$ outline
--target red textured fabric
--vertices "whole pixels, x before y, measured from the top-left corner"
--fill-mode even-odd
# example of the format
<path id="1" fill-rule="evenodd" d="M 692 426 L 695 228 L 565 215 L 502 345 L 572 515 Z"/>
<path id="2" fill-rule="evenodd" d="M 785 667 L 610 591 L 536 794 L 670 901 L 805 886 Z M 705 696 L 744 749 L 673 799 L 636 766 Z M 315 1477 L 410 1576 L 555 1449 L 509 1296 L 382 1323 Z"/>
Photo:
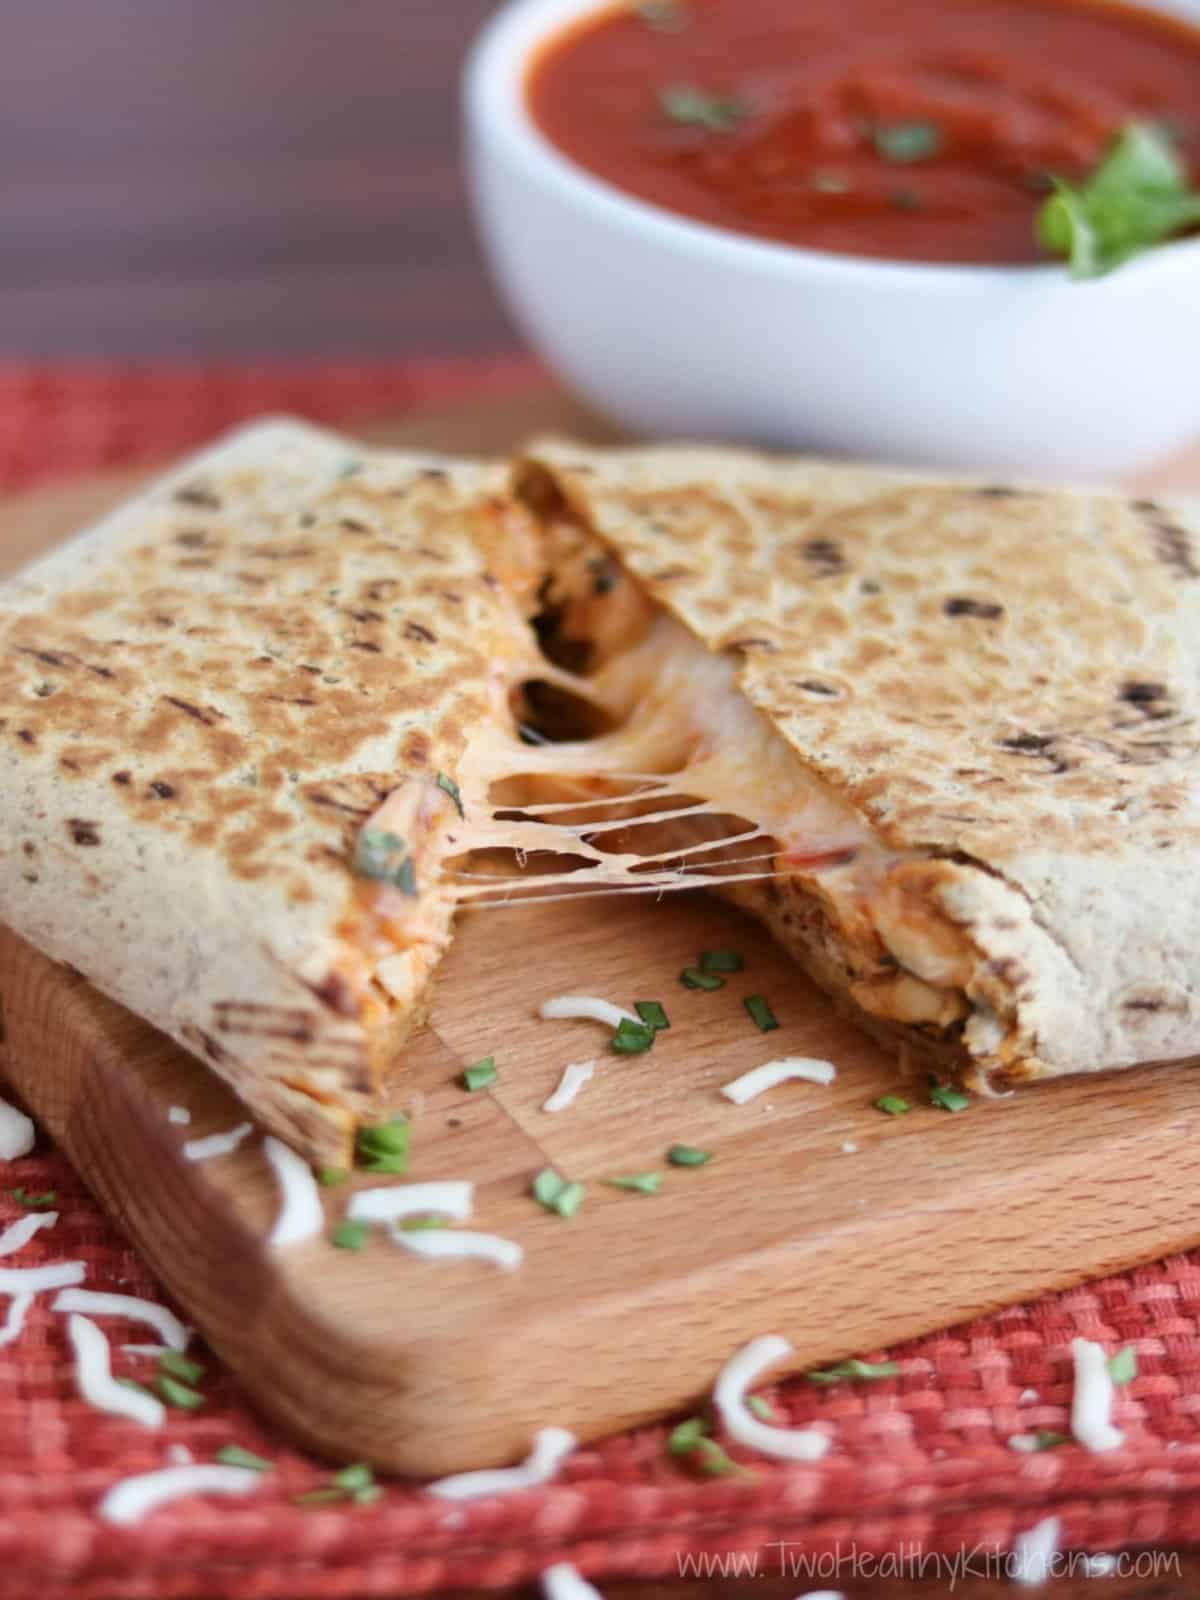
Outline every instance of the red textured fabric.
<path id="1" fill-rule="evenodd" d="M 766 1392 L 786 1422 L 824 1424 L 835 1440 L 829 1457 L 814 1466 L 783 1466 L 739 1454 L 752 1476 L 701 1480 L 665 1452 L 666 1425 L 612 1438 L 574 1454 L 556 1483 L 539 1491 L 457 1507 L 433 1500 L 412 1484 L 391 1483 L 376 1506 L 297 1508 L 290 1497 L 326 1482 L 329 1469 L 285 1444 L 202 1347 L 208 1404 L 198 1413 L 174 1412 L 159 1433 L 90 1410 L 75 1397 L 63 1318 L 39 1297 L 20 1341 L 0 1350 L 0 1600 L 178 1600 L 285 1600 L 420 1594 L 446 1587 L 506 1588 L 528 1580 L 554 1561 L 570 1560 L 592 1577 L 686 1575 L 688 1556 L 757 1556 L 762 1575 L 779 1574 L 781 1561 L 938 1553 L 1006 1551 L 1017 1534 L 1051 1513 L 1061 1518 L 1065 1544 L 1091 1551 L 1200 1541 L 1200 1253 L 1176 1258 L 896 1348 L 898 1378 L 817 1390 L 800 1380 Z M 539 380 L 528 362 L 490 364 L 156 372 L 0 370 L 0 477 L 9 483 L 174 452 L 259 411 L 289 410 L 334 423 L 489 391 L 499 396 Z M 89 1288 L 161 1297 L 136 1256 L 99 1213 L 63 1157 L 43 1149 L 0 1170 L 0 1229 L 23 1214 L 6 1189 L 56 1190 L 61 1218 L 3 1266 L 84 1259 Z M 272 1458 L 276 1467 L 250 1499 L 182 1502 L 125 1531 L 100 1523 L 94 1508 L 116 1479 L 167 1464 L 176 1444 L 205 1462 L 230 1441 Z M 1071 1386 L 1070 1339 L 1077 1334 L 1137 1350 L 1139 1376 L 1119 1393 L 1116 1419 L 1128 1441 L 1114 1454 L 1094 1457 L 1073 1444 L 1024 1457 L 1006 1446 L 1011 1434 L 1045 1428 L 1065 1433 Z M 105 1319 L 114 1346 L 147 1337 L 145 1329 Z M 149 1358 L 117 1354 L 116 1372 L 147 1377 Z"/>

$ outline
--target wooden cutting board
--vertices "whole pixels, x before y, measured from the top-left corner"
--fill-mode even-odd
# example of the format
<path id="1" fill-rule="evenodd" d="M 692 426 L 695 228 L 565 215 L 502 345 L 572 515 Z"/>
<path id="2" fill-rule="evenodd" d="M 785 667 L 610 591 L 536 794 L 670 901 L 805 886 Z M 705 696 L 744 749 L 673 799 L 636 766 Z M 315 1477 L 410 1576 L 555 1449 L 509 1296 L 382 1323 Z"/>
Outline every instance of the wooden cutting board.
<path id="1" fill-rule="evenodd" d="M 714 900 L 669 897 L 660 903 L 587 901 L 467 915 L 439 983 L 429 1024 L 406 1052 L 394 1104 L 415 1117 L 411 1179 L 472 1178 L 477 1185 L 475 1226 L 518 1240 L 527 1252 L 520 1271 L 418 1261 L 379 1235 L 359 1254 L 319 1241 L 275 1257 L 263 1245 L 275 1210 L 274 1186 L 256 1143 L 202 1165 L 181 1158 L 182 1142 L 240 1122 L 237 1101 L 194 1060 L 74 975 L 0 928 L 0 1066 L 187 1313 L 264 1408 L 312 1446 L 340 1460 L 368 1458 L 384 1469 L 428 1475 L 520 1457 L 537 1427 L 556 1422 L 588 1439 L 693 1403 L 741 1341 L 774 1330 L 793 1341 L 797 1368 L 858 1353 L 1193 1244 L 1200 1233 L 1193 1198 L 1200 1175 L 1200 1074 L 1175 1065 L 1053 1084 L 951 1115 L 928 1105 L 921 1080 L 906 1086 L 895 1063 L 842 1020 L 753 924 Z M 513 405 L 367 430 L 374 441 L 496 450 L 545 425 L 600 436 L 600 426 L 555 396 L 539 396 Z M 135 486 L 135 474 L 119 474 L 13 499 L 0 509 L 0 572 L 83 525 Z M 673 1024 L 648 1055 L 610 1055 L 604 1028 L 538 1021 L 536 1004 L 561 991 L 663 1001 Z M 796 1082 L 738 1109 L 717 1094 L 720 1083 L 782 1054 L 827 1057 L 840 1069 L 832 1089 Z M 739 948 L 746 967 L 715 994 L 685 990 L 678 973 L 709 947 Z M 588 1185 L 584 1206 L 571 1221 L 543 1212 L 528 1190 L 546 1164 Z M 600 1064 L 573 1107 L 555 1116 L 540 1110 L 567 1062 L 591 1057 Z M 653 1198 L 605 1187 L 603 1177 L 655 1168 L 667 1174 Z M 493 1053 L 500 1076 L 492 1091 L 468 1095 L 459 1082 L 464 1065 Z M 767 996 L 782 1026 L 761 1035 L 741 1004 L 751 993 Z M 664 1153 L 676 1141 L 711 1150 L 709 1166 L 667 1168 Z M 907 1093 L 915 1109 L 890 1119 L 871 1104 L 889 1089 Z M 330 1224 L 340 1217 L 351 1185 L 326 1190 Z M 167 1120 L 172 1104 L 192 1110 L 186 1129 Z M 1174 483 L 1200 482 L 1198 464 Z"/>

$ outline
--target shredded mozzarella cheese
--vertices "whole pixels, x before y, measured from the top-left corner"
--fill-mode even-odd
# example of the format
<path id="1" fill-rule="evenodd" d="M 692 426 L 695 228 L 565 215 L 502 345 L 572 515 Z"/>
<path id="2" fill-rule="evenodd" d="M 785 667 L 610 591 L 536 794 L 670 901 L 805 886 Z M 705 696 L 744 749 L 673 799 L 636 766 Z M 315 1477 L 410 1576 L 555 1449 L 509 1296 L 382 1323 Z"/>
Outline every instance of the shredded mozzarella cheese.
<path id="1" fill-rule="evenodd" d="M 1038 1438 L 1036 1434 L 1026 1433 L 1010 1436 L 1007 1441 L 1008 1447 L 1018 1453 L 1035 1453 L 1038 1448 Z"/>
<path id="2" fill-rule="evenodd" d="M 191 1331 L 168 1308 L 138 1297 L 68 1288 L 57 1296 L 51 1307 L 56 1312 L 90 1314 L 94 1316 L 116 1316 L 153 1327 L 164 1341 L 162 1346 L 125 1346 L 126 1351 L 159 1355 L 163 1347 L 182 1352 L 187 1348 Z"/>
<path id="3" fill-rule="evenodd" d="M 199 1162 L 233 1153 L 238 1147 L 253 1131 L 252 1123 L 246 1122 L 232 1129 L 195 1140 L 186 1141 L 182 1147 L 184 1157 L 190 1161 Z"/>
<path id="4" fill-rule="evenodd" d="M 440 1498 L 461 1501 L 537 1487 L 553 1479 L 566 1457 L 576 1448 L 577 1442 L 574 1436 L 564 1429 L 552 1427 L 540 1431 L 535 1437 L 533 1447 L 527 1460 L 518 1467 L 462 1473 L 427 1484 L 427 1491 Z"/>
<path id="5" fill-rule="evenodd" d="M 59 1213 L 55 1211 L 31 1213 L 19 1219 L 0 1234 L 0 1257 L 14 1253 L 24 1247 L 40 1229 L 54 1226 L 59 1218 Z"/>
<path id="6" fill-rule="evenodd" d="M 349 1219 L 371 1223 L 389 1224 L 414 1215 L 444 1215 L 460 1222 L 468 1220 L 472 1213 L 474 1186 L 470 1181 L 448 1180 L 360 1190 L 350 1200 L 346 1214 Z"/>
<path id="7" fill-rule="evenodd" d="M 280 1192 L 282 1204 L 269 1239 L 270 1247 L 278 1249 L 302 1242 L 320 1234 L 324 1226 L 324 1211 L 316 1181 L 311 1168 L 295 1151 L 273 1136 L 264 1138 L 263 1150 L 275 1174 Z"/>
<path id="8" fill-rule="evenodd" d="M 68 1334 L 75 1356 L 75 1375 L 77 1388 L 84 1401 L 102 1411 L 127 1418 L 148 1427 L 160 1427 L 165 1419 L 165 1406 L 155 1396 L 120 1384 L 112 1377 L 108 1342 L 98 1325 L 82 1314 L 72 1313 L 68 1322 Z"/>
<path id="9" fill-rule="evenodd" d="M 192 1118 L 189 1108 L 179 1105 L 172 1105 L 168 1112 L 168 1120 L 171 1124 L 182 1125 L 190 1125 Z"/>
<path id="10" fill-rule="evenodd" d="M 29 1117 L 7 1102 L 0 1100 L 0 1160 L 15 1160 L 28 1154 L 33 1148 L 36 1137 L 36 1126 Z"/>
<path id="11" fill-rule="evenodd" d="M 33 1268 L 0 1268 L 0 1294 L 34 1294 L 75 1285 L 81 1283 L 87 1274 L 84 1261 L 66 1261 Z"/>
<path id="12" fill-rule="evenodd" d="M 573 1565 L 566 1563 L 557 1563 L 541 1573 L 540 1582 L 545 1600 L 602 1600 L 600 1592 L 582 1577 Z"/>
<path id="13" fill-rule="evenodd" d="M 636 1015 L 602 998 L 586 996 L 569 996 L 565 995 L 546 1000 L 539 1009 L 539 1015 L 546 1020 L 594 1020 L 616 1030 L 624 1020 L 640 1027 L 644 1026 Z"/>
<path id="14" fill-rule="evenodd" d="M 1101 1453 L 1116 1449 L 1124 1442 L 1124 1434 L 1112 1424 L 1111 1417 L 1114 1389 L 1105 1351 L 1097 1342 L 1075 1337 L 1072 1342 L 1075 1380 L 1071 1412 L 1071 1430 L 1073 1437 L 1089 1451 Z"/>
<path id="15" fill-rule="evenodd" d="M 430 1231 L 410 1232 L 394 1228 L 391 1235 L 395 1242 L 414 1253 L 430 1259 L 445 1260 L 478 1259 L 488 1261 L 505 1270 L 514 1270 L 521 1264 L 524 1254 L 523 1248 L 515 1242 L 495 1235 L 470 1231 Z"/>
<path id="16" fill-rule="evenodd" d="M 784 1058 L 768 1062 L 749 1071 L 721 1087 L 720 1094 L 734 1103 L 740 1105 L 790 1080 L 801 1079 L 825 1086 L 831 1085 L 836 1076 L 836 1068 L 831 1062 L 807 1058 Z"/>
<path id="17" fill-rule="evenodd" d="M 718 1377 L 713 1394 L 714 1405 L 725 1429 L 734 1441 L 764 1454 L 783 1459 L 812 1462 L 821 1459 L 831 1446 L 829 1437 L 816 1430 L 780 1428 L 763 1423 L 752 1415 L 744 1403 L 747 1390 L 756 1383 L 764 1371 L 791 1355 L 793 1347 L 780 1336 L 763 1336 L 744 1346 L 726 1365 Z"/>
<path id="18" fill-rule="evenodd" d="M 1060 1523 L 1057 1517 L 1048 1517 L 1015 1539 L 1008 1567 L 1008 1575 L 1013 1583 L 1031 1586 L 1044 1584 L 1051 1576 L 1055 1560 L 1059 1553 Z"/>
<path id="19" fill-rule="evenodd" d="M 31 1293 L 21 1293 L 13 1296 L 10 1301 L 6 1319 L 0 1327 L 0 1347 L 10 1344 L 18 1338 L 23 1330 L 27 1314 L 33 1304 L 35 1296 Z"/>
<path id="20" fill-rule="evenodd" d="M 100 1501 L 97 1511 L 101 1520 L 120 1526 L 131 1526 L 162 1506 L 179 1499 L 201 1494 L 238 1495 L 248 1494 L 261 1485 L 263 1475 L 254 1469 L 218 1464 L 199 1464 L 174 1466 L 122 1480 L 113 1486 Z"/>
<path id="21" fill-rule="evenodd" d="M 559 1084 L 549 1098 L 543 1103 L 542 1110 L 548 1113 L 557 1113 L 571 1105 L 584 1085 L 593 1077 L 598 1062 L 594 1059 L 584 1061 L 568 1064 L 562 1074 Z"/>

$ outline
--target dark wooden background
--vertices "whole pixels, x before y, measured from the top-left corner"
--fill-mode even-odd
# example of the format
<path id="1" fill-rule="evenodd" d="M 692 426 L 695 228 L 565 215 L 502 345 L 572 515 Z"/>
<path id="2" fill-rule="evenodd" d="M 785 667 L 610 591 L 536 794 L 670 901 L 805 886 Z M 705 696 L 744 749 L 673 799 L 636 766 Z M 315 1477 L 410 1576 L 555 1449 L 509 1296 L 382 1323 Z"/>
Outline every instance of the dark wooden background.
<path id="1" fill-rule="evenodd" d="M 355 353 L 389 356 L 507 348 L 515 342 L 487 282 L 472 236 L 458 156 L 458 72 L 470 39 L 497 0 L 0 0 L 0 356 L 221 356 Z"/>

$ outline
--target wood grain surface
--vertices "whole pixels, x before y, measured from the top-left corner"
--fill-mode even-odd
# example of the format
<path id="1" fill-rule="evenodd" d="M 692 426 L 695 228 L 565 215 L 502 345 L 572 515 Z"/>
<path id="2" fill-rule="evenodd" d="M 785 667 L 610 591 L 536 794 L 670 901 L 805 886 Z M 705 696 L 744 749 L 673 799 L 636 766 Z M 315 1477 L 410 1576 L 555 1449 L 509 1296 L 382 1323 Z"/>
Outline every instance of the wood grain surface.
<path id="1" fill-rule="evenodd" d="M 1192 1244 L 1198 1231 L 1189 1195 L 1200 1173 L 1200 1077 L 1169 1067 L 1053 1084 L 953 1116 L 924 1105 L 900 1120 L 881 1116 L 871 1101 L 898 1082 L 898 1067 L 832 1011 L 755 926 L 711 900 L 671 898 L 657 904 L 584 902 L 468 915 L 439 984 L 429 1026 L 407 1051 L 395 1102 L 418 1117 L 413 1178 L 471 1177 L 478 1183 L 477 1225 L 521 1241 L 528 1257 L 520 1273 L 418 1262 L 381 1240 L 360 1257 L 317 1242 L 276 1258 L 264 1246 L 276 1199 L 258 1147 L 201 1166 L 183 1161 L 167 1106 L 190 1105 L 192 1138 L 241 1120 L 237 1103 L 184 1052 L 7 933 L 0 948 L 8 1073 L 97 1193 L 258 1401 L 316 1448 L 406 1472 L 438 1472 L 521 1454 L 534 1428 L 552 1417 L 589 1438 L 657 1415 L 705 1393 L 725 1356 L 770 1320 L 794 1341 L 798 1366 L 863 1350 Z M 665 1001 L 674 1023 L 651 1054 L 625 1060 L 607 1054 L 605 1029 L 537 1021 L 536 1003 L 564 990 Z M 552 396 L 512 409 L 375 430 L 377 440 L 493 449 L 540 425 L 592 426 Z M 12 549 L 27 555 L 132 487 L 126 477 L 29 495 L 5 508 Z M 722 1081 L 779 1054 L 827 1057 L 840 1067 L 833 1089 L 793 1084 L 738 1109 L 716 1093 Z M 602 1186 L 604 1176 L 658 1166 L 677 1140 L 714 1151 L 710 1167 L 670 1171 L 662 1195 L 649 1200 Z M 747 970 L 714 995 L 684 990 L 677 976 L 702 948 L 731 945 L 745 951 Z M 585 1210 L 571 1223 L 540 1211 L 528 1188 L 545 1164 L 590 1184 Z M 557 1117 L 539 1110 L 566 1062 L 596 1054 L 602 1065 L 574 1108 Z M 494 1052 L 501 1078 L 493 1092 L 468 1096 L 458 1082 L 464 1064 Z M 740 1004 L 750 992 L 769 996 L 783 1027 L 761 1036 Z M 912 1239 L 954 1231 L 955 1251 L 913 1256 Z M 331 1221 L 345 1206 L 342 1188 L 328 1194 Z"/>

